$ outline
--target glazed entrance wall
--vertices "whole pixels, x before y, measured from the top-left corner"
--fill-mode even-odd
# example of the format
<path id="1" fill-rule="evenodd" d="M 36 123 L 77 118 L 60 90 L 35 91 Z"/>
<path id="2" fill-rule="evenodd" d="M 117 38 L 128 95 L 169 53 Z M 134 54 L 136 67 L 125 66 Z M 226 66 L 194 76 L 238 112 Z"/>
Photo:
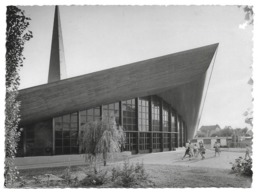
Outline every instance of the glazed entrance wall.
<path id="1" fill-rule="evenodd" d="M 22 128 L 20 140 L 18 143 L 18 147 L 17 154 L 18 157 L 27 156 L 48 156 L 53 154 L 53 127 L 52 121 L 51 119 L 49 120 L 43 121 L 41 122 L 28 125 Z"/>
<path id="2" fill-rule="evenodd" d="M 130 151 L 134 154 L 139 153 L 159 152 L 173 150 L 177 147 L 184 146 L 186 139 L 186 126 L 183 120 L 172 107 L 158 96 L 149 96 L 147 97 L 142 97 L 100 106 L 95 108 L 84 110 L 54 118 L 52 122 L 48 122 L 47 133 L 49 135 L 41 137 L 44 143 L 39 144 L 43 147 L 41 151 L 48 151 L 50 147 L 52 151 L 48 153 L 29 153 L 25 153 L 24 156 L 49 155 L 77 154 L 81 151 L 78 139 L 82 131 L 82 127 L 89 121 L 100 120 L 103 118 L 109 118 L 110 116 L 114 116 L 117 123 L 125 128 L 126 140 L 125 147 L 121 150 Z M 37 146 L 37 136 L 33 136 L 45 130 L 26 126 L 23 135 L 25 137 L 31 134 L 31 139 Z M 26 139 L 22 139 L 26 141 L 23 144 L 23 148 L 31 144 Z M 39 122 L 36 126 L 40 124 Z M 33 132 L 29 134 L 28 132 Z"/>

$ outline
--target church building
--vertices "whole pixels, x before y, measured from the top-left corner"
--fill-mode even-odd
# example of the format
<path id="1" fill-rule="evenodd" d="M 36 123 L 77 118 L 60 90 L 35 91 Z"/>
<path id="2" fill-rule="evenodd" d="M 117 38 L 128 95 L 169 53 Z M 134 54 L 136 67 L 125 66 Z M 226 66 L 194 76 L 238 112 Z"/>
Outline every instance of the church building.
<path id="1" fill-rule="evenodd" d="M 79 138 L 83 125 L 92 120 L 101 120 L 105 117 L 114 116 L 117 123 L 123 127 L 126 135 L 125 151 L 130 151 L 134 154 L 169 151 L 176 150 L 176 148 L 184 146 L 186 141 L 193 138 L 194 134 L 197 129 L 201 114 L 201 109 L 204 103 L 209 81 L 212 71 L 218 46 L 218 43 L 184 51 L 162 56 L 104 70 L 71 78 L 66 78 L 65 56 L 62 38 L 62 33 L 58 6 L 55 10 L 48 80 L 46 84 L 20 90 L 18 98 L 21 103 L 20 113 L 21 117 L 20 126 L 23 130 L 19 146 L 18 157 L 80 154 Z"/>

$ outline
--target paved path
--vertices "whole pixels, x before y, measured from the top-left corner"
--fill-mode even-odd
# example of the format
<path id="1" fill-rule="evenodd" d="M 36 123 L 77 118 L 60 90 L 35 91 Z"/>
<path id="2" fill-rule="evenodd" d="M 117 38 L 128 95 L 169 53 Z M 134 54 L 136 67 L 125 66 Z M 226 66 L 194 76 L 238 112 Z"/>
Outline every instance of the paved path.
<path id="1" fill-rule="evenodd" d="M 230 162 L 234 162 L 236 158 L 240 156 L 244 157 L 244 152 L 240 150 L 236 150 L 232 151 L 228 150 L 221 153 L 220 157 L 214 157 L 214 151 L 206 150 L 206 158 L 202 161 L 200 156 L 196 159 L 189 160 L 188 158 L 181 160 L 184 153 L 184 148 L 180 148 L 175 151 L 164 152 L 143 154 L 135 155 L 130 156 L 130 162 L 144 162 L 144 164 L 173 165 L 179 165 L 193 167 L 207 167 L 216 168 L 227 169 L 231 167 Z M 20 169 L 43 168 L 50 167 L 54 167 L 74 165 L 85 165 L 84 159 L 82 155 L 63 155 L 61 156 L 41 157 L 37 157 L 15 158 L 16 166 Z M 124 158 L 129 157 L 126 154 Z M 123 161 L 119 162 L 122 163 Z"/>
<path id="2" fill-rule="evenodd" d="M 244 152 L 238 152 L 234 151 L 234 152 L 225 151 L 221 152 L 221 155 L 216 157 L 214 155 L 214 151 L 210 150 L 206 150 L 205 160 L 201 160 L 201 156 L 199 154 L 199 158 L 194 159 L 190 160 L 186 158 L 182 161 L 182 157 L 184 153 L 184 149 L 179 149 L 176 151 L 165 152 L 157 153 L 143 154 L 134 156 L 133 155 L 129 162 L 137 163 L 135 162 L 142 162 L 145 164 L 150 164 L 171 165 L 178 165 L 192 167 L 201 167 L 227 169 L 229 169 L 233 166 L 229 163 L 235 161 L 235 159 L 241 156 L 244 157 Z"/>

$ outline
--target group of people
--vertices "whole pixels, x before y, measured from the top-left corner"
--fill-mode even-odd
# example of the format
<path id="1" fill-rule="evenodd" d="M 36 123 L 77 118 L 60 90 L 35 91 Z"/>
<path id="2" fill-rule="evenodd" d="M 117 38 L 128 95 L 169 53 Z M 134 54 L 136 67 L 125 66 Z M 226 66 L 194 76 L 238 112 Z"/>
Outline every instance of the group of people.
<path id="1" fill-rule="evenodd" d="M 193 158 L 198 158 L 199 154 L 201 155 L 203 161 L 204 158 L 205 160 L 205 155 L 206 149 L 202 141 L 201 140 L 198 144 L 196 143 L 194 144 L 192 143 L 188 140 L 186 143 L 185 149 L 186 148 L 184 156 L 183 155 L 182 160 L 187 156 L 189 156 L 189 160 L 191 160 Z M 215 158 L 218 155 L 220 155 L 220 144 L 217 142 L 215 142 L 214 144 L 215 154 Z"/>

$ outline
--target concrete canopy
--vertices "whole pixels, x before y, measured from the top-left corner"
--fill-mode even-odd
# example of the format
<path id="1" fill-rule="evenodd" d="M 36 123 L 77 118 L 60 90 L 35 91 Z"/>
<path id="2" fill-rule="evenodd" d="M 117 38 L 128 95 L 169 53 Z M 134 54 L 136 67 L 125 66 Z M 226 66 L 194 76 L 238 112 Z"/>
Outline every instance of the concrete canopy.
<path id="1" fill-rule="evenodd" d="M 206 76 L 206 72 L 212 60 L 218 46 L 217 44 L 210 45 L 177 53 L 146 60 L 105 70 L 54 82 L 34 87 L 21 90 L 19 92 L 18 100 L 21 101 L 21 125 L 26 124 L 47 119 L 58 116 L 98 106 L 132 98 L 150 95 L 157 95 L 161 97 L 166 101 L 171 104 L 184 119 L 190 131 L 188 137 L 193 135 L 197 120 L 202 97 L 204 84 Z"/>

